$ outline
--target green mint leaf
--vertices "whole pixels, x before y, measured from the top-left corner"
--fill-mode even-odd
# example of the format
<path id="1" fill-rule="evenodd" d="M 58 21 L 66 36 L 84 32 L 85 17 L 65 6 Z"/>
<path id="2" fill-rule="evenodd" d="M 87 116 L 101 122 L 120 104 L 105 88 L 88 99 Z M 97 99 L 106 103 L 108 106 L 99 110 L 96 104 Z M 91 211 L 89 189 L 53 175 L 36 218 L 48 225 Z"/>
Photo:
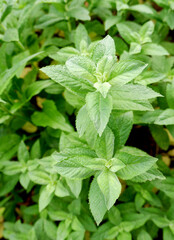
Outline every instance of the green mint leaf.
<path id="1" fill-rule="evenodd" d="M 107 210 L 105 203 L 104 197 L 98 185 L 97 180 L 98 179 L 94 178 L 90 186 L 89 193 L 89 201 L 90 209 L 95 220 L 97 224 L 98 225 L 99 225 L 103 218 Z"/>
<path id="2" fill-rule="evenodd" d="M 133 113 L 129 111 L 129 112 L 124 113 L 115 111 L 113 111 L 110 117 L 110 119 L 108 125 L 110 127 L 114 134 L 115 138 L 115 150 L 117 150 L 124 146 L 128 138 L 133 125 Z"/>
<path id="3" fill-rule="evenodd" d="M 142 48 L 142 54 L 150 55 L 153 56 L 153 55 L 158 56 L 169 55 L 168 51 L 163 47 L 155 43 L 147 43 L 143 45 Z"/>
<path id="4" fill-rule="evenodd" d="M 167 133 L 162 126 L 152 125 L 150 125 L 150 130 L 153 137 L 156 142 L 159 146 L 161 148 L 165 150 L 167 150 L 170 144 L 169 142 L 169 138 Z"/>
<path id="5" fill-rule="evenodd" d="M 111 87 L 111 85 L 107 82 L 102 83 L 100 82 L 96 82 L 94 85 L 94 86 L 97 90 L 97 91 L 101 93 L 104 98 L 106 98 L 107 95 Z"/>
<path id="6" fill-rule="evenodd" d="M 30 171 L 29 173 L 29 177 L 31 180 L 32 181 L 37 184 L 42 185 L 47 185 L 50 181 L 50 176 L 45 172 L 41 170 L 33 170 L 35 171 Z"/>
<path id="7" fill-rule="evenodd" d="M 138 43 L 140 39 L 140 37 L 139 33 L 138 33 L 140 29 L 140 25 L 134 22 L 126 21 L 124 22 L 118 23 L 117 26 L 119 32 L 122 37 L 126 42 L 130 44 L 132 42 L 136 42 Z"/>
<path id="8" fill-rule="evenodd" d="M 131 179 L 131 181 L 138 182 L 140 182 L 151 181 L 155 179 L 159 179 L 164 180 L 165 178 L 163 174 L 157 169 L 154 167 L 153 167 L 146 172 L 136 176 L 135 177 Z"/>
<path id="9" fill-rule="evenodd" d="M 64 117 L 57 109 L 54 102 L 50 100 L 46 100 L 43 104 L 43 112 L 35 112 L 32 116 L 31 118 L 33 123 L 38 126 L 42 126 L 44 127 L 48 126 L 53 128 L 63 130 L 61 131 L 71 132 L 73 131 L 72 127 L 66 121 Z"/>
<path id="10" fill-rule="evenodd" d="M 48 186 L 43 186 L 41 189 L 39 199 L 39 210 L 40 212 L 49 204 L 52 199 L 54 195 L 54 193 L 55 187 L 51 185 L 46 185 Z"/>
<path id="11" fill-rule="evenodd" d="M 96 68 L 95 63 L 89 58 L 82 56 L 76 56 L 78 57 L 73 57 L 71 58 L 66 62 L 66 66 L 70 73 L 79 78 L 85 79 L 88 83 L 90 85 L 92 85 L 91 82 L 96 82 L 96 78 L 94 76 Z"/>
<path id="12" fill-rule="evenodd" d="M 112 110 L 112 99 L 109 95 L 105 98 L 98 92 L 94 92 L 92 93 L 88 93 L 86 97 L 86 104 L 88 112 L 90 118 L 94 124 L 96 129 L 99 134 L 99 136 L 101 136 L 109 120 L 110 114 Z"/>
<path id="13" fill-rule="evenodd" d="M 113 132 L 109 129 L 111 128 L 106 127 L 102 135 L 100 136 L 102 137 L 97 138 L 96 143 L 95 149 L 96 153 L 98 156 L 98 157 L 106 159 L 111 159 L 113 155 L 114 151 L 114 140 L 115 140 Z"/>
<path id="14" fill-rule="evenodd" d="M 90 43 L 90 39 L 88 35 L 88 33 L 84 25 L 81 24 L 80 23 L 76 29 L 75 34 L 75 45 L 78 50 L 80 50 L 80 45 L 81 41 L 85 41 L 86 43 Z"/>
<path id="15" fill-rule="evenodd" d="M 174 109 L 174 93 L 173 95 L 174 89 L 174 79 L 171 84 L 167 84 L 166 93 L 167 102 L 169 107 L 170 108 Z"/>
<path id="16" fill-rule="evenodd" d="M 136 148 L 130 147 L 123 147 L 122 149 L 115 154 L 115 157 L 122 161 L 126 166 L 118 171 L 117 174 L 120 178 L 125 179 L 130 179 L 138 175 L 147 171 L 154 165 L 157 160 L 158 159 L 150 156 L 146 153 Z"/>
<path id="17" fill-rule="evenodd" d="M 113 206 L 116 200 L 119 196 L 121 192 L 121 184 L 118 179 L 116 175 L 112 172 L 108 170 L 103 170 L 97 178 L 97 182 L 100 189 L 104 196 L 106 206 L 108 210 Z"/>
<path id="18" fill-rule="evenodd" d="M 160 125 L 173 125 L 174 123 L 174 109 L 166 109 L 156 118 L 155 123 L 155 124 Z"/>
<path id="19" fill-rule="evenodd" d="M 86 131 L 87 130 L 88 130 L 90 124 L 89 124 L 91 121 L 88 114 L 86 107 L 86 105 L 84 105 L 79 111 L 76 118 L 76 125 L 77 131 L 79 135 L 79 137 L 82 137 Z"/>
<path id="20" fill-rule="evenodd" d="M 20 144 L 19 143 L 18 152 L 18 159 L 21 163 L 25 163 L 26 162 L 29 160 L 29 154 L 26 146 L 24 142 L 22 140 Z"/>
<path id="21" fill-rule="evenodd" d="M 75 76 L 72 75 L 65 66 L 57 65 L 55 66 L 50 66 L 42 68 L 41 71 L 45 73 L 47 75 L 54 81 L 60 84 L 66 88 L 68 90 L 77 94 L 82 97 L 87 93 L 87 91 L 93 90 L 93 88 L 92 84 L 88 81 L 81 78 L 79 79 Z M 80 92 L 79 90 L 80 88 Z"/>
<path id="22" fill-rule="evenodd" d="M 97 43 L 96 44 L 92 52 L 92 58 L 94 62 L 98 62 L 103 56 L 112 56 L 114 58 L 116 53 L 115 44 L 113 39 L 108 35 L 109 36 L 107 36 L 102 40 Z"/>
<path id="23" fill-rule="evenodd" d="M 131 81 L 139 75 L 147 66 L 148 65 L 140 61 L 136 60 L 123 60 L 116 63 L 115 63 L 112 69 L 112 71 L 109 78 L 109 83 L 112 85 L 116 84 L 118 85 L 122 85 L 127 83 Z"/>
<path id="24" fill-rule="evenodd" d="M 86 20 L 90 20 L 89 12 L 86 8 L 82 7 L 73 7 L 75 8 L 70 8 L 70 10 L 68 10 L 67 14 L 69 14 L 67 15 L 76 19 L 85 21 Z"/>

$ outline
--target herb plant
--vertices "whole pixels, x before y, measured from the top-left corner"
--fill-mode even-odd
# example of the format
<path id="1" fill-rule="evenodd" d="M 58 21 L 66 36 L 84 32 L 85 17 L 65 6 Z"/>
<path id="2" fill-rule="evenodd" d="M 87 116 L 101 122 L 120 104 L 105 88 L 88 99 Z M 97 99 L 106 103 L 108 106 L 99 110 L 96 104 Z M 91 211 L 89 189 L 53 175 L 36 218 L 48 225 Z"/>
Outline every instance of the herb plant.
<path id="1" fill-rule="evenodd" d="M 174 175 L 173 171 L 174 121 L 174 46 L 172 41 L 174 24 L 174 5 L 172 1 L 155 0 L 151 1 L 125 0 L 88 0 L 15 0 L 11 1 L 3 0 L 0 4 L 0 168 L 0 239 L 21 240 L 140 240 L 162 239 L 174 240 Z"/>

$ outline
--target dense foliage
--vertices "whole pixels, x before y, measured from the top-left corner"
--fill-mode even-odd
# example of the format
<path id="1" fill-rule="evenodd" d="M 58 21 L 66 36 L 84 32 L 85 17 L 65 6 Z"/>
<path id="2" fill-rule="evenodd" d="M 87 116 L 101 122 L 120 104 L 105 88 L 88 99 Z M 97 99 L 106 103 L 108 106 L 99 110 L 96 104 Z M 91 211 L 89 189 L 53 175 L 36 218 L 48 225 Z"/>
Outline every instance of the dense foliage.
<path id="1" fill-rule="evenodd" d="M 174 147 L 174 45 L 173 41 L 174 31 L 174 2 L 167 0 L 23 0 L 0 0 L 0 7 L 0 238 L 12 240 L 147 240 L 155 239 L 174 240 L 174 174 L 173 169 Z"/>

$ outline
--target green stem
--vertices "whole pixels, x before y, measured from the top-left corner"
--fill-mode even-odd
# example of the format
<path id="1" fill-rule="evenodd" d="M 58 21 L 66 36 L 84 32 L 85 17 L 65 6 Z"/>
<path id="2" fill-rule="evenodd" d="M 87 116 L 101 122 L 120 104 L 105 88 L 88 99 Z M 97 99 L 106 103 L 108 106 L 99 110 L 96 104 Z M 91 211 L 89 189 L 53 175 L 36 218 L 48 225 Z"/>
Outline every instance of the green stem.
<path id="1" fill-rule="evenodd" d="M 20 41 L 16 41 L 17 46 L 22 50 L 26 50 L 25 49 L 23 45 Z"/>

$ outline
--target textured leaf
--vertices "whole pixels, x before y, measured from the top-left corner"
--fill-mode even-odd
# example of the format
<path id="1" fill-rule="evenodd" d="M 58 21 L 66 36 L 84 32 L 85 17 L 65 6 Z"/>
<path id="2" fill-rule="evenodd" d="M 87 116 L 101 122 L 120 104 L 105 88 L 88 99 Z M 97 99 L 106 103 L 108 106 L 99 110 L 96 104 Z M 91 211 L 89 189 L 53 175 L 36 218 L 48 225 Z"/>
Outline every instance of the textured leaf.
<path id="1" fill-rule="evenodd" d="M 29 159 L 29 154 L 26 146 L 24 142 L 22 140 L 20 144 L 19 143 L 18 154 L 18 160 L 22 163 L 24 163 L 28 161 Z"/>
<path id="2" fill-rule="evenodd" d="M 121 148 L 125 144 L 127 140 L 133 125 L 133 113 L 131 112 L 122 113 L 118 112 L 112 112 L 109 122 L 109 126 L 113 132 L 115 137 L 115 150 L 117 150 Z"/>
<path id="3" fill-rule="evenodd" d="M 157 160 L 158 159 L 150 156 L 146 153 L 138 149 L 131 147 L 124 147 L 117 153 L 116 153 L 115 157 L 122 161 L 126 166 L 117 172 L 117 175 L 123 179 L 130 179 L 147 171 L 154 165 Z"/>
<path id="4" fill-rule="evenodd" d="M 68 11 L 68 15 L 71 17 L 76 18 L 76 19 L 85 21 L 86 20 L 90 20 L 89 12 L 86 8 L 77 6 L 77 7 L 72 8 Z"/>
<path id="5" fill-rule="evenodd" d="M 116 63 L 115 63 L 111 71 L 111 73 L 109 79 L 109 83 L 112 85 L 116 84 L 119 85 L 123 85 L 131 81 L 139 75 L 147 66 L 148 65 L 140 61 L 136 60 L 123 60 Z"/>
<path id="6" fill-rule="evenodd" d="M 90 209 L 95 220 L 97 224 L 98 225 L 99 225 L 103 218 L 107 210 L 105 203 L 104 197 L 97 183 L 97 179 L 95 178 L 94 178 L 91 184 L 89 192 L 89 201 Z"/>
<path id="7" fill-rule="evenodd" d="M 155 124 L 160 125 L 173 125 L 174 123 L 174 109 L 168 109 L 164 110 L 157 118 L 156 117 Z"/>
<path id="8" fill-rule="evenodd" d="M 94 48 L 92 52 L 92 57 L 93 61 L 97 62 L 104 56 L 113 56 L 114 59 L 115 55 L 116 52 L 114 40 L 108 35 L 109 36 L 107 36 L 102 40 L 97 43 Z"/>
<path id="9" fill-rule="evenodd" d="M 152 168 L 146 172 L 136 176 L 135 177 L 131 179 L 131 181 L 138 182 L 153 181 L 151 180 L 158 179 L 163 179 L 161 180 L 165 179 L 165 178 L 161 172 L 157 169 L 156 168 Z"/>
<path id="10" fill-rule="evenodd" d="M 79 137 L 83 136 L 87 129 L 91 127 L 90 124 L 91 121 L 88 114 L 86 107 L 86 105 L 84 105 L 79 111 L 76 118 L 76 125 L 77 131 L 79 135 Z"/>
<path id="11" fill-rule="evenodd" d="M 42 68 L 41 71 L 45 73 L 48 76 L 54 81 L 60 84 L 66 88 L 68 90 L 77 94 L 83 98 L 87 91 L 91 90 L 92 91 L 93 89 L 92 84 L 87 81 L 81 78 L 79 79 L 71 74 L 65 66 L 57 65 L 53 66 L 50 66 Z"/>
<path id="12" fill-rule="evenodd" d="M 38 53 L 32 55 L 28 57 L 27 57 L 24 59 L 15 64 L 14 65 L 12 68 L 8 69 L 0 74 L 1 81 L 0 82 L 0 96 L 4 91 L 9 85 L 11 81 L 11 80 L 17 73 L 21 68 L 21 66 L 25 66 L 27 62 L 34 58 L 35 57 L 36 57 L 42 54 L 42 52 L 38 52 Z"/>
<path id="13" fill-rule="evenodd" d="M 52 199 L 54 195 L 54 190 L 55 190 L 54 186 L 50 185 L 45 186 L 47 187 L 42 187 L 41 190 L 39 198 L 39 210 L 40 212 L 49 204 Z"/>
<path id="14" fill-rule="evenodd" d="M 152 56 L 154 55 L 158 56 L 169 55 L 168 51 L 166 49 L 159 45 L 154 43 L 147 43 L 143 45 L 142 48 L 142 52 L 143 54 L 152 55 Z"/>
<path id="15" fill-rule="evenodd" d="M 75 76 L 81 79 L 81 78 L 84 79 L 89 82 L 89 85 L 91 85 L 90 81 L 95 83 L 96 79 L 94 76 L 96 68 L 95 63 L 89 58 L 82 56 L 76 56 L 78 57 L 74 57 L 70 58 L 66 63 L 66 66 L 70 73 Z"/>
<path id="16" fill-rule="evenodd" d="M 75 44 L 76 48 L 80 50 L 80 45 L 81 41 L 85 41 L 87 43 L 91 42 L 90 41 L 90 37 L 89 39 L 88 33 L 84 25 L 81 24 L 80 23 L 76 29 L 75 36 Z"/>
<path id="17" fill-rule="evenodd" d="M 48 174 L 43 171 L 39 170 L 36 170 L 29 172 L 29 176 L 31 180 L 35 183 L 42 185 L 46 185 L 50 182 L 50 178 Z"/>
<path id="18" fill-rule="evenodd" d="M 110 115 L 112 108 L 112 100 L 111 96 L 107 96 L 105 99 L 99 92 L 95 92 L 91 93 L 88 93 L 86 97 L 86 104 L 88 112 L 90 118 L 94 124 L 96 129 L 100 136 L 101 136 L 109 120 Z"/>
<path id="19" fill-rule="evenodd" d="M 66 122 L 64 117 L 57 109 L 54 102 L 50 100 L 46 100 L 43 104 L 43 112 L 35 112 L 32 116 L 31 118 L 33 123 L 38 126 L 46 127 L 47 126 L 51 127 L 55 129 L 59 129 L 63 131 L 71 132 L 73 131 L 72 126 L 67 123 Z"/>
<path id="20" fill-rule="evenodd" d="M 94 173 L 94 170 L 90 169 L 87 164 L 94 161 L 95 153 L 94 155 L 93 151 L 83 148 L 75 148 L 71 149 L 68 149 L 67 151 L 60 153 L 55 154 L 54 153 L 53 158 L 58 161 L 57 166 L 56 164 L 55 169 L 59 174 L 68 178 L 78 179 L 82 179 L 86 178 L 90 176 Z"/>
<path id="21" fill-rule="evenodd" d="M 111 159 L 113 155 L 114 149 L 114 135 L 110 129 L 111 128 L 106 127 L 101 137 L 97 138 L 95 149 L 96 153 L 97 153 L 98 157 L 106 159 Z"/>
<path id="22" fill-rule="evenodd" d="M 108 170 L 103 170 L 97 178 L 97 182 L 102 193 L 103 193 L 105 201 L 106 206 L 108 210 L 113 206 L 116 200 L 119 196 L 121 192 L 121 184 L 118 179 L 115 173 L 112 172 Z"/>
<path id="23" fill-rule="evenodd" d="M 169 138 L 167 133 L 162 126 L 152 125 L 150 125 L 150 130 L 153 137 L 156 142 L 159 146 L 161 148 L 165 150 L 167 150 L 170 144 L 169 142 Z"/>

